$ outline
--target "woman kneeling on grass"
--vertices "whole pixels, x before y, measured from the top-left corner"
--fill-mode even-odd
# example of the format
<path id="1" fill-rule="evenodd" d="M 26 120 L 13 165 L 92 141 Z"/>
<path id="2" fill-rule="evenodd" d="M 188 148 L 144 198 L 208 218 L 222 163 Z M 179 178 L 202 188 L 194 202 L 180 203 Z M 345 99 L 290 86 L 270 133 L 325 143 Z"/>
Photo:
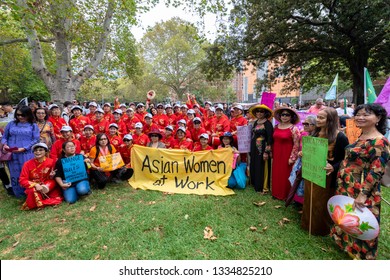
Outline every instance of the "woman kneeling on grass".
<path id="1" fill-rule="evenodd" d="M 68 141 L 63 143 L 62 148 L 62 157 L 57 160 L 55 167 L 56 171 L 55 175 L 55 179 L 59 186 L 63 189 L 63 193 L 65 200 L 69 203 L 74 203 L 78 200 L 79 196 L 86 195 L 90 193 L 90 187 L 89 180 L 85 179 L 80 181 L 71 183 L 65 181 L 65 176 L 63 166 L 62 158 L 67 158 L 72 157 L 76 155 L 76 145 L 72 141 Z M 89 159 L 85 159 L 85 162 L 89 161 Z"/>
<path id="2" fill-rule="evenodd" d="M 55 163 L 53 159 L 47 157 L 48 148 L 45 143 L 36 143 L 32 148 L 34 158 L 25 162 L 22 168 L 19 181 L 21 186 L 25 188 L 26 200 L 22 207 L 22 210 L 27 210 L 37 208 L 42 208 L 49 205 L 56 205 L 61 203 L 63 199 L 61 190 L 58 186 L 53 178 L 55 174 L 53 170 Z"/>

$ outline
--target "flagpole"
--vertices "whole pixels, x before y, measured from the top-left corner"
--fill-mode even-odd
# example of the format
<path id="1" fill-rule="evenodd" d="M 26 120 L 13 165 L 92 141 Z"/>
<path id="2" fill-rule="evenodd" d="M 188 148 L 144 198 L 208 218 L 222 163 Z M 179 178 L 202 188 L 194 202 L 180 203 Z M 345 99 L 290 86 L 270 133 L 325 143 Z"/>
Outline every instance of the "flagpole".
<path id="1" fill-rule="evenodd" d="M 367 94 L 366 79 L 366 75 L 367 69 L 368 68 L 364 67 L 364 104 L 367 104 Z"/>

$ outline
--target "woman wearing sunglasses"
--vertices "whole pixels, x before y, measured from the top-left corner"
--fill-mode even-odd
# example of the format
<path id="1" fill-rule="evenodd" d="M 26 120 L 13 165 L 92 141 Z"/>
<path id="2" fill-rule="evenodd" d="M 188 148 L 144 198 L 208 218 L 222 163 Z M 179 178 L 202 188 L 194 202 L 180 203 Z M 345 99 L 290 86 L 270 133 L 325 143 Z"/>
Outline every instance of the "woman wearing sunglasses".
<path id="1" fill-rule="evenodd" d="M 10 173 L 12 188 L 14 193 L 17 198 L 22 198 L 25 194 L 25 189 L 20 186 L 19 179 L 23 164 L 34 157 L 31 147 L 38 142 L 40 137 L 40 132 L 38 127 L 34 120 L 34 116 L 30 107 L 26 106 L 21 106 L 16 109 L 15 120 L 8 123 L 5 129 L 1 142 L 5 151 L 12 151 L 12 157 L 10 161 L 8 161 L 8 165 Z"/>
<path id="2" fill-rule="evenodd" d="M 290 175 L 293 166 L 298 157 L 299 146 L 300 142 L 300 134 L 299 129 L 295 126 L 299 121 L 299 117 L 295 110 L 288 107 L 280 107 L 274 111 L 274 115 L 275 119 L 278 123 L 275 127 L 273 135 L 273 146 L 272 151 L 273 155 L 272 170 L 272 196 L 280 200 L 285 200 L 290 192 L 291 185 L 288 179 Z"/>
<path id="3" fill-rule="evenodd" d="M 55 161 L 47 156 L 48 150 L 48 146 L 44 143 L 37 143 L 32 147 L 34 158 L 24 163 L 20 176 L 20 185 L 25 189 L 26 199 L 25 203 L 22 206 L 22 210 L 29 210 L 37 208 L 42 208 L 46 206 L 60 204 L 63 199 L 61 190 L 53 178 L 55 174 L 54 168 L 55 164 Z"/>

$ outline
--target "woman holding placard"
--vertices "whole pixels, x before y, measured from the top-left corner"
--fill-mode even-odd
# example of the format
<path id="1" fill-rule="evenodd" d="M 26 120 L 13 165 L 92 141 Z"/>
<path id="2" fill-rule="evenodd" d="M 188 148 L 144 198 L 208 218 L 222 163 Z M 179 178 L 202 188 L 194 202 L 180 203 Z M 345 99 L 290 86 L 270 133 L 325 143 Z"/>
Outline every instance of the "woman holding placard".
<path id="1" fill-rule="evenodd" d="M 354 112 L 356 125 L 361 128 L 362 132 L 357 141 L 347 147 L 345 159 L 341 162 L 337 180 L 338 187 L 335 194 L 351 197 L 354 199 L 352 207 L 361 209 L 358 213 L 366 207 L 371 211 L 379 224 L 380 219 L 381 201 L 381 179 L 384 173 L 386 165 L 390 158 L 389 153 L 390 146 L 388 141 L 384 136 L 387 129 L 387 112 L 381 105 L 375 104 L 364 104 L 358 106 Z M 340 229 L 344 226 L 339 223 L 331 229 L 331 235 L 338 245 L 347 252 L 355 259 L 376 259 L 377 255 L 378 235 L 369 240 L 359 240 L 359 236 L 370 229 L 368 222 L 360 221 L 353 230 L 355 237 L 347 234 Z M 343 216 L 341 220 L 345 219 L 348 214 L 353 218 L 353 212 L 348 212 Z"/>
<path id="2" fill-rule="evenodd" d="M 325 168 L 327 177 L 326 178 L 326 189 L 311 182 L 305 179 L 304 201 L 302 218 L 301 223 L 302 228 L 309 231 L 312 235 L 327 235 L 332 224 L 332 221 L 329 216 L 327 210 L 327 202 L 330 197 L 334 195 L 336 188 L 336 183 L 337 173 L 340 163 L 343 159 L 345 154 L 345 148 L 348 144 L 348 140 L 344 133 L 339 130 L 339 119 L 336 110 L 333 108 L 328 107 L 319 111 L 316 120 L 317 126 L 313 135 L 314 137 L 318 137 L 328 139 L 328 148 L 327 163 Z M 305 153 L 303 150 L 303 157 L 305 157 Z"/>
<path id="3" fill-rule="evenodd" d="M 59 186 L 63 189 L 63 193 L 65 201 L 72 204 L 76 202 L 80 196 L 86 195 L 90 193 L 90 186 L 86 170 L 89 163 L 89 159 L 84 159 L 84 156 L 80 154 L 76 154 L 76 145 L 71 141 L 65 141 L 62 146 L 62 157 L 57 160 L 55 167 L 56 172 L 55 175 L 55 179 Z M 72 175 L 81 175 L 80 178 L 73 177 L 72 179 L 68 178 L 68 172 L 73 173 Z M 70 161 L 71 158 L 74 158 L 73 166 L 69 167 L 67 166 L 66 162 Z M 76 160 L 81 161 L 77 165 Z M 80 158 L 76 159 L 76 156 Z M 71 170 L 75 169 L 75 171 Z"/>
<path id="4" fill-rule="evenodd" d="M 55 172 L 53 171 L 55 163 L 53 159 L 47 157 L 48 147 L 45 143 L 36 143 L 32 148 L 34 158 L 25 162 L 21 172 L 19 181 L 21 186 L 25 189 L 26 199 L 25 203 L 22 206 L 22 210 L 28 210 L 38 208 L 42 208 L 46 206 L 60 204 L 63 199 L 61 190 L 53 178 Z"/>

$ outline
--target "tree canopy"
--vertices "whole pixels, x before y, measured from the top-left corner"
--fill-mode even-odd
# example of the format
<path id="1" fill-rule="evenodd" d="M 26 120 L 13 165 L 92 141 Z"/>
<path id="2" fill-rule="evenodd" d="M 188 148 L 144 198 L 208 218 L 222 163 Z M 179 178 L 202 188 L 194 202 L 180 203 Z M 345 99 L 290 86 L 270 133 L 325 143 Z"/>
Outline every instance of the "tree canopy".
<path id="1" fill-rule="evenodd" d="M 261 65 L 267 61 L 273 61 L 277 65 L 268 75 L 268 82 L 273 80 L 277 77 L 283 76 L 291 89 L 314 84 L 326 80 L 331 82 L 335 74 L 339 72 L 341 79 L 353 81 L 354 101 L 359 104 L 363 102 L 363 68 L 367 67 L 372 77 L 390 73 L 389 55 L 390 51 L 390 3 L 385 0 L 355 1 L 341 0 L 325 0 L 321 1 L 301 0 L 233 0 L 233 5 L 228 26 L 224 35 L 216 39 L 213 47 L 225 53 L 220 54 L 225 60 L 225 64 L 238 67 L 242 66 L 242 61 L 249 61 L 256 65 Z M 224 64 L 210 63 L 210 71 L 221 70 L 220 64 L 225 68 Z"/>

